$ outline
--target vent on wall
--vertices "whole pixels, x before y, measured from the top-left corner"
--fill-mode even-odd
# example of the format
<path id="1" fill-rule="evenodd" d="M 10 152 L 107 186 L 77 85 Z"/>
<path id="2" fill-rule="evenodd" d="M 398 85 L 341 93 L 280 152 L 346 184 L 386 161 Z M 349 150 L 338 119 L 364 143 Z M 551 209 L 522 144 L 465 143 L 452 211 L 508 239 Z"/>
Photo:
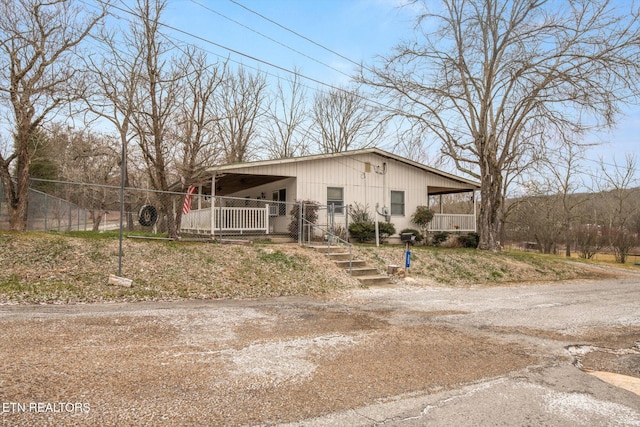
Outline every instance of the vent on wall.
<path id="1" fill-rule="evenodd" d="M 370 171 L 371 173 L 371 163 L 369 162 L 365 162 L 365 172 L 369 173 Z"/>

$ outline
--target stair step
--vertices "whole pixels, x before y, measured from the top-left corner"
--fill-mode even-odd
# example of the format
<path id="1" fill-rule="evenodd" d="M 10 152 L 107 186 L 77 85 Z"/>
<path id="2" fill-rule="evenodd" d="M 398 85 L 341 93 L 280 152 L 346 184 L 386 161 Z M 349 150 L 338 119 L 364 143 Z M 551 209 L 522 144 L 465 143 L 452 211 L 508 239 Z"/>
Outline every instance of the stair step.
<path id="1" fill-rule="evenodd" d="M 352 268 L 351 271 L 351 275 L 355 277 L 371 276 L 375 276 L 378 275 L 378 271 L 374 268 L 368 267 L 361 267 L 359 268 Z"/>
<path id="2" fill-rule="evenodd" d="M 362 260 L 353 260 L 349 261 L 348 259 L 344 260 L 335 260 L 335 264 L 339 267 L 345 269 L 349 269 L 349 267 L 354 268 L 366 267 L 366 262 Z"/>
<path id="3" fill-rule="evenodd" d="M 330 253 L 332 254 L 328 254 L 329 259 L 335 261 L 348 261 L 351 257 L 352 256 L 348 253 Z"/>
<path id="4" fill-rule="evenodd" d="M 370 286 L 373 285 L 385 285 L 392 284 L 387 276 L 383 276 L 378 275 L 374 276 L 360 276 L 356 278 L 364 285 Z"/>
<path id="5" fill-rule="evenodd" d="M 336 246 L 316 245 L 307 247 L 325 255 L 330 259 L 334 261 L 337 266 L 348 271 L 351 266 L 351 275 L 360 281 L 363 286 L 383 285 L 391 285 L 389 276 L 379 275 L 377 270 L 367 265 L 364 260 L 352 260 L 352 254 L 344 252 L 344 247 Z"/>
<path id="6" fill-rule="evenodd" d="M 323 245 L 325 246 L 319 245 L 321 246 L 308 246 L 312 249 L 318 252 L 327 253 L 340 253 L 345 252 L 345 247 L 343 246 L 329 246 Z"/>

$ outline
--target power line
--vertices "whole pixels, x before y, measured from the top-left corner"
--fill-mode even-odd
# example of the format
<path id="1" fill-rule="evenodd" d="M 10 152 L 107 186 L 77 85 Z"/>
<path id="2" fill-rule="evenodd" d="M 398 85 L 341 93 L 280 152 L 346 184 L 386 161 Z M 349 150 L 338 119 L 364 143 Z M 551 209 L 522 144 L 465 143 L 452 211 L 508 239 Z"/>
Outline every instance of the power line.
<path id="1" fill-rule="evenodd" d="M 316 46 L 321 48 L 351 63 L 359 67 L 362 65 L 343 55 L 303 35 L 289 28 L 266 16 L 242 4 L 235 0 L 228 0 L 232 3 L 244 9 L 277 26 L 295 35 L 300 38 L 309 42 Z"/>
<path id="2" fill-rule="evenodd" d="M 271 37 L 248 26 L 215 10 L 203 4 L 196 0 L 191 0 L 191 2 L 207 10 L 212 13 L 217 15 L 246 29 L 258 35 L 298 54 L 321 65 L 331 69 L 347 77 L 351 78 L 353 77 L 346 73 L 307 54 L 289 46 Z"/>

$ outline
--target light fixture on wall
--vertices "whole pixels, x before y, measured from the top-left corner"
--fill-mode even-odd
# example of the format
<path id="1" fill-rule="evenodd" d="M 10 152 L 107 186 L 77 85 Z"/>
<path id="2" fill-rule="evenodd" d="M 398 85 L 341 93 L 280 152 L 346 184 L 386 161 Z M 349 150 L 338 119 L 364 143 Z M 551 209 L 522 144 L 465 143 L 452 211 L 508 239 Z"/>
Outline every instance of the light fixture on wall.
<path id="1" fill-rule="evenodd" d="M 261 192 L 260 197 L 261 199 L 265 199 L 265 193 L 263 192 Z"/>

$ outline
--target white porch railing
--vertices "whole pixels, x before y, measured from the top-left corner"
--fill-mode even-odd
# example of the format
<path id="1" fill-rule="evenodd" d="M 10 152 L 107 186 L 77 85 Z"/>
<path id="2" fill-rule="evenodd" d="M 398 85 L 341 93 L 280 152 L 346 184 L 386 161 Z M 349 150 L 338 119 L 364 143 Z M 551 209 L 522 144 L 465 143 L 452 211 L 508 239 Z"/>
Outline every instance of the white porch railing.
<path id="1" fill-rule="evenodd" d="M 214 207 L 214 211 L 212 216 L 211 208 L 206 208 L 197 210 L 193 210 L 186 214 L 183 214 L 181 222 L 181 230 L 199 233 L 211 233 L 212 225 L 215 233 L 228 231 L 241 232 L 239 233 L 260 231 L 269 234 L 269 204 L 262 208 L 238 207 Z"/>
<path id="2" fill-rule="evenodd" d="M 453 232 L 457 231 L 464 232 L 476 232 L 476 222 L 475 215 L 461 214 L 435 214 L 428 227 L 429 231 L 438 231 Z"/>

